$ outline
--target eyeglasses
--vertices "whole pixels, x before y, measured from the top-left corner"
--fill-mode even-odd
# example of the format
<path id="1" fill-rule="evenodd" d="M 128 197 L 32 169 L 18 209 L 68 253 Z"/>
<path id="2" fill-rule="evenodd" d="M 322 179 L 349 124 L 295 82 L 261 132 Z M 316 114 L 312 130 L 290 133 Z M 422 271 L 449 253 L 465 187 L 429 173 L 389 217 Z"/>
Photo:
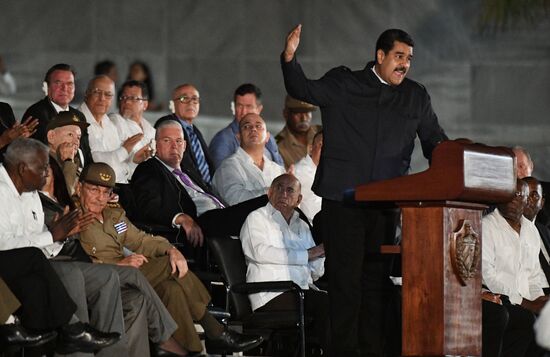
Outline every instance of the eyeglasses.
<path id="1" fill-rule="evenodd" d="M 125 95 L 119 97 L 120 102 L 121 101 L 124 101 L 139 102 L 147 100 L 147 98 L 143 98 L 134 96 L 123 96 Z"/>
<path id="2" fill-rule="evenodd" d="M 106 91 L 96 88 L 95 88 L 90 91 L 91 95 L 98 98 L 102 96 L 103 96 L 108 99 L 110 99 L 114 97 L 114 94 L 110 92 Z"/>
<path id="3" fill-rule="evenodd" d="M 106 188 L 102 187 L 102 188 L 92 185 L 85 185 L 87 191 L 93 194 L 94 195 L 100 195 L 105 197 L 109 197 L 112 195 L 113 189 L 109 188 Z"/>
<path id="4" fill-rule="evenodd" d="M 182 96 L 175 98 L 174 97 L 174 101 L 178 101 L 185 104 L 188 104 L 192 102 L 196 104 L 200 103 L 200 97 L 196 96 L 189 97 L 185 95 L 182 95 Z"/>

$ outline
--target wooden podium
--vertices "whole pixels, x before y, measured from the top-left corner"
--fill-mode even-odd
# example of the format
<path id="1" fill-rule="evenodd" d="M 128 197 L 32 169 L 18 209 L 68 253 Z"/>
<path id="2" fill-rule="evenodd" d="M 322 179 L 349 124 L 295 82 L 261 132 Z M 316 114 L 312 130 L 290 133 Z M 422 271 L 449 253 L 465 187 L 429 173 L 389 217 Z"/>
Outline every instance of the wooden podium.
<path id="1" fill-rule="evenodd" d="M 512 150 L 458 141 L 444 141 L 433 150 L 431 167 L 420 173 L 367 184 L 356 188 L 354 197 L 358 201 L 394 201 L 402 210 L 402 235 L 401 248 L 403 283 L 402 322 L 402 356 L 481 356 L 481 215 L 486 203 L 507 202 L 513 197 L 516 187 L 515 159 Z"/>

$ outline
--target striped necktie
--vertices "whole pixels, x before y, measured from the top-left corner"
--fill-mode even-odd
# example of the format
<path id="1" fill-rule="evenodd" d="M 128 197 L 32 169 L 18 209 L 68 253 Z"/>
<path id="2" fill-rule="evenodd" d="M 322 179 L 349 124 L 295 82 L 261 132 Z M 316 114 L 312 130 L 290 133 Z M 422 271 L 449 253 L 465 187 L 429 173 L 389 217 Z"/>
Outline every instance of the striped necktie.
<path id="1" fill-rule="evenodd" d="M 211 182 L 211 178 L 207 161 L 199 140 L 197 136 L 192 127 L 187 127 L 186 125 L 185 129 L 189 137 L 191 146 L 192 152 L 195 158 L 197 165 L 197 167 L 201 175 L 205 182 L 209 183 Z"/>
<path id="2" fill-rule="evenodd" d="M 210 198 L 219 208 L 223 208 L 225 207 L 223 203 L 216 197 L 213 195 L 208 193 L 203 190 L 197 185 L 196 185 L 188 175 L 180 170 L 181 169 L 175 169 L 171 172 L 178 177 L 179 177 L 183 184 L 189 187 L 195 191 Z"/>

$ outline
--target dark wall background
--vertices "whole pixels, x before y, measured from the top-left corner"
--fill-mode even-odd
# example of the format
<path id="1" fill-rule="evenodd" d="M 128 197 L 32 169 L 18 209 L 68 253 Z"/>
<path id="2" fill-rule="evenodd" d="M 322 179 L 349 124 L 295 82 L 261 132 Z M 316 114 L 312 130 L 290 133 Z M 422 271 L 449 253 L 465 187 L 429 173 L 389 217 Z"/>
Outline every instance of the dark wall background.
<path id="1" fill-rule="evenodd" d="M 454 1 L 450 0 L 384 1 L 349 0 L 254 1 L 236 0 L 165 0 L 159 1 L 137 0 L 61 0 L 39 1 L 28 0 L 4 1 L 0 3 L 0 52 L 18 82 L 18 95 L 5 99 L 20 110 L 41 97 L 40 87 L 45 71 L 54 63 L 67 62 L 76 66 L 81 87 L 89 80 L 95 62 L 108 58 L 118 63 L 120 82 L 126 77 L 128 64 L 135 59 L 145 60 L 153 69 L 158 100 L 166 102 L 174 85 L 186 82 L 194 83 L 201 93 L 201 113 L 223 126 L 230 118 L 229 104 L 234 88 L 244 82 L 254 82 L 264 90 L 264 115 L 272 127 L 280 126 L 284 92 L 279 60 L 286 34 L 296 23 L 303 23 L 302 40 L 298 55 L 306 73 L 312 78 L 318 77 L 332 67 L 343 64 L 354 69 L 361 68 L 373 57 L 376 37 L 387 27 L 400 27 L 411 33 L 416 42 L 411 78 L 418 80 L 428 88 L 442 125 L 451 137 L 466 137 L 492 145 L 522 145 L 530 150 L 536 163 L 536 175 L 550 181 L 549 151 L 550 71 L 550 21 L 542 20 L 503 31 L 481 31 L 479 26 L 480 2 L 472 0 Z M 417 171 L 427 167 L 416 153 L 413 170 Z"/>

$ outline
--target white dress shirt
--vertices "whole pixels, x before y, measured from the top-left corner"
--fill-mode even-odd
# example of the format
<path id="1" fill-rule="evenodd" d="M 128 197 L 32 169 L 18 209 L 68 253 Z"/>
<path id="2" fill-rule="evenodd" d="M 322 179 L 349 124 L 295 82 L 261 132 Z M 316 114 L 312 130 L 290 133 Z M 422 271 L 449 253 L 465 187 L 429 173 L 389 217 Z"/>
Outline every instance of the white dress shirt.
<path id="1" fill-rule="evenodd" d="M 95 119 L 85 102 L 79 108 L 85 116 L 87 122 L 91 125 L 87 128 L 89 137 L 89 144 L 92 156 L 94 161 L 107 163 L 115 171 L 117 183 L 128 183 L 130 170 L 128 166 L 127 161 L 130 156 L 128 152 L 122 145 L 123 142 L 119 136 L 116 126 L 107 115 L 104 115 L 100 125 Z"/>
<path id="2" fill-rule="evenodd" d="M 540 266 L 538 257 L 540 250 L 540 239 L 536 233 L 536 227 L 529 222 L 525 217 L 521 216 L 521 229 L 519 234 L 514 230 L 496 209 L 482 219 L 482 235 L 483 239 L 482 258 L 482 276 L 483 282 L 492 293 L 507 295 L 512 303 L 517 305 L 521 304 L 523 298 L 531 301 L 543 295 L 541 274 L 544 275 Z"/>
<path id="3" fill-rule="evenodd" d="M 298 213 L 294 212 L 288 225 L 282 214 L 269 203 L 265 206 L 250 213 L 241 229 L 240 237 L 247 265 L 247 282 L 275 281 L 291 280 L 304 289 L 308 289 L 312 283 L 324 274 L 324 264 L 325 258 L 321 258 L 308 262 L 308 254 L 307 250 L 315 245 L 308 225 L 300 219 Z M 267 292 L 248 295 L 254 311 L 282 293 L 278 292 Z"/>
<path id="4" fill-rule="evenodd" d="M 301 184 L 301 188 L 302 200 L 300 204 L 300 208 L 308 218 L 312 222 L 315 215 L 321 210 L 322 198 L 316 195 L 311 189 L 314 179 L 317 167 L 313 161 L 310 155 L 307 155 L 295 164 L 294 174 Z"/>
<path id="5" fill-rule="evenodd" d="M 263 170 L 256 166 L 252 158 L 239 146 L 236 152 L 224 160 L 215 172 L 212 182 L 214 188 L 222 199 L 229 205 L 233 205 L 265 194 L 272 183 L 273 179 L 286 172 L 283 167 L 270 160 L 264 154 L 264 165 Z"/>
<path id="6" fill-rule="evenodd" d="M 123 118 L 120 114 L 113 113 L 108 115 L 116 127 L 121 143 L 121 144 L 129 138 L 137 134 L 143 134 L 142 139 L 137 143 L 129 154 L 128 158 L 124 161 L 127 165 L 129 171 L 128 175 L 128 179 L 130 179 L 138 164 L 133 161 L 136 153 L 145 146 L 150 145 L 154 150 L 155 146 L 154 140 L 155 138 L 155 129 L 146 119 L 142 118 L 141 122 L 142 128 L 139 124 L 132 120 Z"/>
<path id="7" fill-rule="evenodd" d="M 0 163 L 0 196 L 2 200 L 0 207 L 0 250 L 7 250 L 26 247 L 36 247 L 41 249 L 47 258 L 55 257 L 61 251 L 63 244 L 53 241 L 53 238 L 44 223 L 44 214 L 39 196 L 37 191 L 29 192 L 25 192 L 20 195 L 8 174 L 4 166 Z"/>
<path id="8" fill-rule="evenodd" d="M 536 341 L 538 345 L 546 349 L 546 350 L 550 350 L 550 304 L 547 303 L 536 320 L 534 326 Z"/>

